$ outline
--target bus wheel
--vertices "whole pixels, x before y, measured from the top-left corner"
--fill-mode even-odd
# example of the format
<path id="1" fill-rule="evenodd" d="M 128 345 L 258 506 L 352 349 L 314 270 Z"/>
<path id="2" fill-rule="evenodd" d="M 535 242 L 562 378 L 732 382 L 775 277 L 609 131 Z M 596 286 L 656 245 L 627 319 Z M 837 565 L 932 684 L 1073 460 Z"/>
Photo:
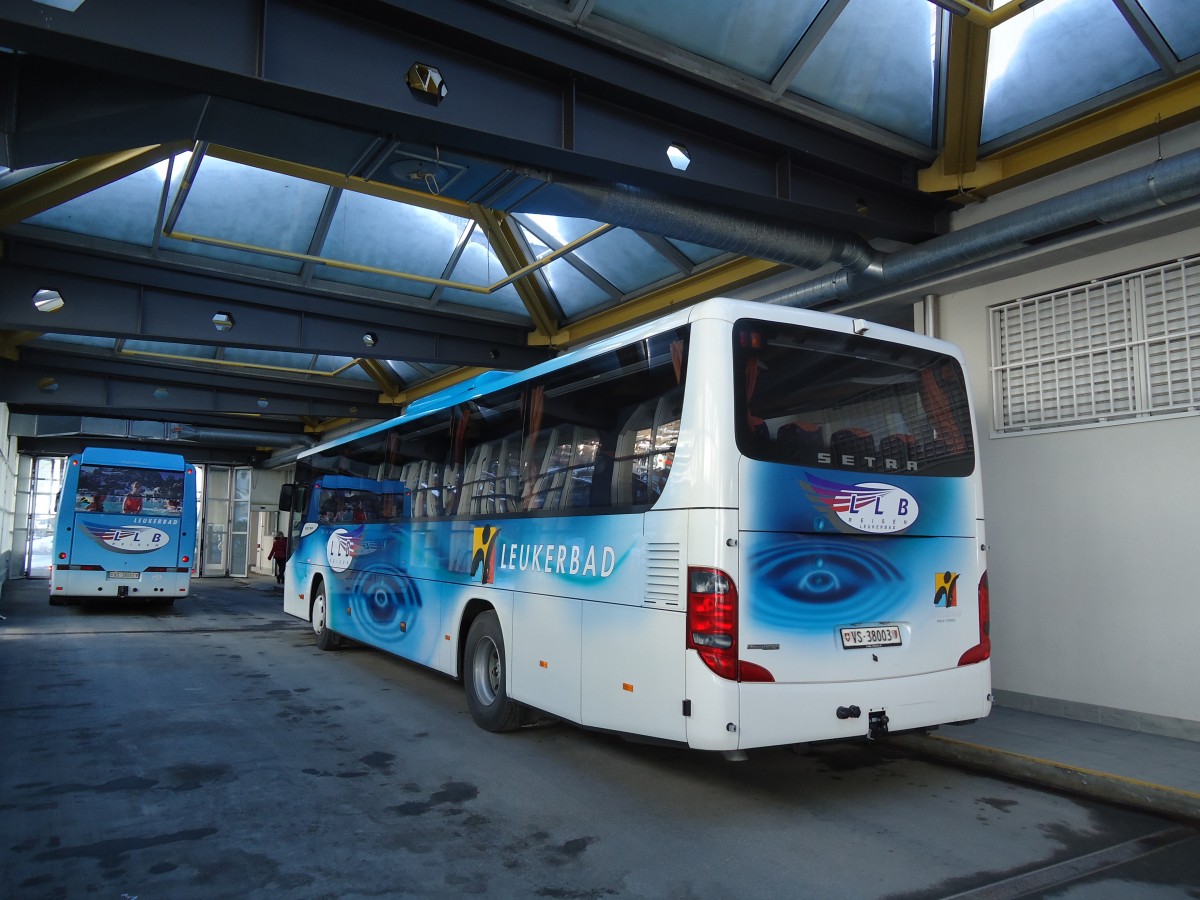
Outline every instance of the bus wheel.
<path id="1" fill-rule="evenodd" d="M 339 645 L 339 640 L 336 634 L 327 627 L 328 609 L 325 586 L 322 582 L 314 591 L 312 610 L 312 625 L 315 636 L 316 646 L 323 651 L 336 649 Z"/>
<path id="2" fill-rule="evenodd" d="M 468 633 L 464 663 L 464 685 L 468 707 L 474 721 L 483 729 L 493 732 L 511 731 L 519 726 L 520 707 L 507 697 L 505 686 L 505 648 L 498 618 L 495 612 L 489 611 L 479 615 L 473 622 Z"/>

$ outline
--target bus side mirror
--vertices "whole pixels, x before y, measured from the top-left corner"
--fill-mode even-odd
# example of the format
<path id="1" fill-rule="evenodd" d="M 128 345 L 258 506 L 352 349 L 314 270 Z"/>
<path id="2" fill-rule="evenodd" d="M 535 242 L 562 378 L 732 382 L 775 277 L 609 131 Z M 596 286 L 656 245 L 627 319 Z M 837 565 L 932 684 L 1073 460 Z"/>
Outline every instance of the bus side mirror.
<path id="1" fill-rule="evenodd" d="M 293 503 L 296 485 L 291 483 L 281 485 L 279 500 L 278 504 L 280 511 L 291 511 L 293 507 Z"/>

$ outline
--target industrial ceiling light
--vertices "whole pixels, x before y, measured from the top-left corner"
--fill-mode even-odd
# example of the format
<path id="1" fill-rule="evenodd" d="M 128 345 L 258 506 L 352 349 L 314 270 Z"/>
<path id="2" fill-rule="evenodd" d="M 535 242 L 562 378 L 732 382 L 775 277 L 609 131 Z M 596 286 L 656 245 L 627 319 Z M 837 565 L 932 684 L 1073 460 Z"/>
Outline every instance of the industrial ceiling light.
<path id="1" fill-rule="evenodd" d="M 37 382 L 37 387 L 40 392 L 50 394 L 54 393 L 60 386 L 54 377 L 44 377 Z"/>
<path id="2" fill-rule="evenodd" d="M 219 311 L 212 318 L 212 323 L 217 330 L 223 332 L 231 330 L 235 325 L 235 321 L 232 315 L 227 312 Z"/>
<path id="3" fill-rule="evenodd" d="M 169 390 L 160 387 L 155 389 L 152 393 L 152 395 L 156 400 L 163 401 L 169 398 Z"/>
<path id="4" fill-rule="evenodd" d="M 36 309 L 40 312 L 47 313 L 54 312 L 62 308 L 66 304 L 60 293 L 56 290 L 43 288 L 36 291 L 32 298 Z"/>
<path id="5" fill-rule="evenodd" d="M 362 340 L 365 346 L 370 347 L 374 347 L 378 342 L 378 338 L 376 334 L 372 332 L 363 333 Z"/>
<path id="6" fill-rule="evenodd" d="M 257 403 L 258 407 L 263 408 L 267 408 L 269 405 L 269 400 L 263 397 L 257 398 Z"/>
<path id="7" fill-rule="evenodd" d="M 682 171 L 686 170 L 691 162 L 690 155 L 687 149 L 683 144 L 673 143 L 667 148 L 667 155 L 671 165 L 676 169 Z"/>
<path id="8" fill-rule="evenodd" d="M 406 77 L 406 83 L 415 96 L 435 105 L 439 104 L 448 94 L 448 88 L 439 70 L 435 67 L 416 62 L 408 70 Z"/>

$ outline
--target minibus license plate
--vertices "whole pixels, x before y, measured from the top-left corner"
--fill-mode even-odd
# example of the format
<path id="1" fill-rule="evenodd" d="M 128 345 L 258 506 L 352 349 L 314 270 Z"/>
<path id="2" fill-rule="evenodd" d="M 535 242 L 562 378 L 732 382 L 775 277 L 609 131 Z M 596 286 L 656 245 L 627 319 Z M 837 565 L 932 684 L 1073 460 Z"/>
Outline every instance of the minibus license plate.
<path id="1" fill-rule="evenodd" d="M 139 579 L 141 573 L 134 571 L 109 571 L 107 574 L 107 578 L 112 579 Z"/>
<path id="2" fill-rule="evenodd" d="M 850 627 L 840 628 L 843 649 L 869 648 L 876 647 L 902 645 L 900 627 L 893 625 L 880 625 L 868 627 Z"/>

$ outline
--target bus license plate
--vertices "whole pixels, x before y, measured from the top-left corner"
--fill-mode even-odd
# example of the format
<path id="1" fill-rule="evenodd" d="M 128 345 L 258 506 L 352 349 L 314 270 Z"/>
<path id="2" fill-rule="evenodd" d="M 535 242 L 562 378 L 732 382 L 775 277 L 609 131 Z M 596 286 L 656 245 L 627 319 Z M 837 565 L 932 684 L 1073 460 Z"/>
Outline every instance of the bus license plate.
<path id="1" fill-rule="evenodd" d="M 135 580 L 140 578 L 140 573 L 135 571 L 109 571 L 107 574 L 107 578 L 112 579 L 131 579 Z"/>
<path id="2" fill-rule="evenodd" d="M 902 645 L 900 627 L 893 625 L 879 625 L 867 627 L 845 627 L 840 629 L 843 649 L 871 648 L 885 646 Z"/>

